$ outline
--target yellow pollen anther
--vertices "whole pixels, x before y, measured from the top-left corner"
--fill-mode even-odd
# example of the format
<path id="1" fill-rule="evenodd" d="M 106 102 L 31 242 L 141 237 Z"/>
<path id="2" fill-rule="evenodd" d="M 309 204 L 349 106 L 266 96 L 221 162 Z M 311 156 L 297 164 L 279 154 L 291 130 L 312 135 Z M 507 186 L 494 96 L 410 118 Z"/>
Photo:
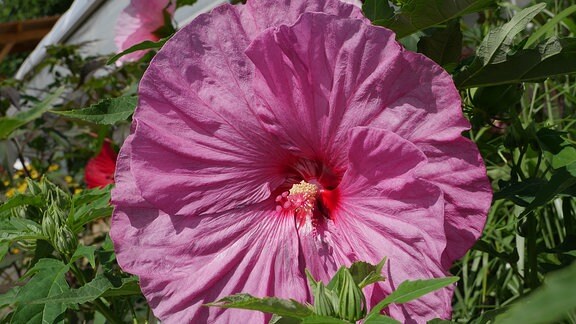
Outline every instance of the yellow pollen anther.
<path id="1" fill-rule="evenodd" d="M 304 181 L 302 181 L 298 184 L 294 184 L 290 190 L 289 191 L 290 195 L 294 195 L 301 194 L 305 195 L 311 198 L 316 196 L 318 190 L 317 186 L 313 185 Z"/>

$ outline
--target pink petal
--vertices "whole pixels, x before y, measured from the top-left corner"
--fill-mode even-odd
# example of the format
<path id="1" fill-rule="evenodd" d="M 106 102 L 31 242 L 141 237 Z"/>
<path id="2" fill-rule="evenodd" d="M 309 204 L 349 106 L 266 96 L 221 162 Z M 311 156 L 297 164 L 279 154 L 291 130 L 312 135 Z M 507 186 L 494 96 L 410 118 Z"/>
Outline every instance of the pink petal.
<path id="1" fill-rule="evenodd" d="M 350 261 L 364 260 L 375 264 L 387 256 L 386 273 L 387 281 L 366 291 L 373 305 L 390 293 L 403 281 L 444 277 L 447 273 L 441 263 L 441 257 L 446 245 L 443 210 L 444 206 L 443 194 L 438 187 L 426 181 L 417 178 L 415 172 L 424 166 L 426 162 L 425 156 L 416 146 L 391 132 L 380 129 L 368 128 L 355 128 L 351 133 L 350 165 L 338 189 L 340 193 L 340 203 L 333 216 L 333 223 L 329 229 L 331 241 L 328 245 L 333 248 L 335 256 L 346 256 L 349 260 L 339 260 L 347 265 Z M 391 316 L 402 321 L 413 320 L 420 322 L 436 317 L 447 318 L 450 314 L 451 290 L 446 289 L 401 306 L 391 306 L 388 311 Z M 306 259 L 307 266 L 322 263 L 311 251 Z M 328 269 L 332 272 L 336 269 Z"/>
<path id="2" fill-rule="evenodd" d="M 460 258 L 471 248 L 482 232 L 486 221 L 486 216 L 490 207 L 492 198 L 492 190 L 485 170 L 484 163 L 474 143 L 468 139 L 461 137 L 452 141 L 444 143 L 440 142 L 429 145 L 422 144 L 418 145 L 428 157 L 429 163 L 418 171 L 418 176 L 427 179 L 441 188 L 444 193 L 446 202 L 445 211 L 446 222 L 445 226 L 448 242 L 443 258 L 443 263 L 446 268 L 450 267 L 454 261 Z"/>
<path id="3" fill-rule="evenodd" d="M 303 10 L 324 10 L 342 15 L 358 13 L 356 7 L 333 0 L 299 1 L 287 2 L 252 2 L 255 6 L 266 4 L 267 8 L 224 5 L 214 9 L 212 13 L 201 15 L 174 36 L 158 54 L 141 81 L 139 106 L 134 116 L 137 126 L 135 136 L 132 165 L 138 186 L 143 196 L 156 207 L 170 214 L 186 214 L 209 213 L 256 203 L 268 197 L 272 189 L 277 187 L 285 180 L 278 170 L 286 166 L 282 163 L 290 158 L 286 154 L 262 128 L 261 122 L 253 112 L 257 109 L 258 103 L 250 84 L 253 78 L 253 65 L 243 53 L 258 28 L 267 28 L 269 23 L 280 23 L 277 19 L 272 22 L 270 17 L 283 17 L 283 22 L 290 19 L 290 15 L 278 14 L 289 7 L 291 15 L 299 14 Z M 249 14 L 251 18 L 242 17 Z"/>
<path id="4" fill-rule="evenodd" d="M 175 9 L 175 1 L 169 0 L 131 0 L 130 4 L 126 7 L 118 17 L 117 23 L 115 27 L 115 43 L 120 51 L 124 51 L 132 46 L 147 40 L 155 41 L 159 38 L 153 33 L 165 24 L 164 19 L 163 10 L 165 9 L 172 15 Z M 129 61 L 136 61 L 145 55 L 147 51 L 138 51 L 124 56 L 118 61 L 122 62 Z"/>
<path id="5" fill-rule="evenodd" d="M 120 266 L 126 271 L 140 276 L 142 289 L 156 315 L 166 323 L 197 322 L 230 322 L 240 317 L 249 322 L 264 322 L 265 317 L 262 313 L 251 311 L 225 310 L 205 307 L 201 305 L 238 292 L 248 293 L 258 297 L 273 296 L 296 299 L 304 301 L 308 298 L 306 282 L 298 264 L 298 241 L 293 218 L 280 215 L 274 211 L 274 202 L 270 201 L 232 212 L 194 217 L 174 217 L 159 211 L 140 199 L 129 166 L 129 158 L 133 138 L 130 137 L 120 153 L 117 182 L 112 198 L 117 206 L 114 212 L 111 234 Z"/>

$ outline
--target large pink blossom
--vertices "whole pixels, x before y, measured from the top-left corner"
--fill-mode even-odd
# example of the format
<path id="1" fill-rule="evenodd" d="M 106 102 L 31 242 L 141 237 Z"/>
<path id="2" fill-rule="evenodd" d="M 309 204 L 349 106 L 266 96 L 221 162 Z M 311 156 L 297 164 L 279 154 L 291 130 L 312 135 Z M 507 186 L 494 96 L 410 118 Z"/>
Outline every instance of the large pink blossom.
<path id="1" fill-rule="evenodd" d="M 113 196 L 114 212 L 111 236 L 115 243 L 118 261 L 123 269 L 140 277 L 142 289 L 156 315 L 166 323 L 260 323 L 269 318 L 257 311 L 210 309 L 201 305 L 237 292 L 311 301 L 304 269 L 310 269 L 313 276 L 326 282 L 340 266 L 360 260 L 375 263 L 388 256 L 384 271 L 388 281 L 364 289 L 372 306 L 404 281 L 445 276 L 452 262 L 463 255 L 480 236 L 492 195 L 482 161 L 475 144 L 460 135 L 470 126 L 461 113 L 460 97 L 449 75 L 429 59 L 403 49 L 389 30 L 370 25 L 357 7 L 335 0 L 252 0 L 243 6 L 224 5 L 199 17 L 176 34 L 155 57 L 139 85 L 139 105 L 134 116 L 133 131 L 120 151 Z M 403 305 L 391 305 L 385 312 L 400 320 L 421 322 L 436 317 L 450 317 L 451 289 L 445 289 Z"/>
<path id="2" fill-rule="evenodd" d="M 158 41 L 161 37 L 155 32 L 165 24 L 164 11 L 170 15 L 173 15 L 175 8 L 175 0 L 131 0 L 129 5 L 120 13 L 115 28 L 115 43 L 119 50 L 123 51 L 137 44 L 147 40 L 154 41 Z M 147 51 L 137 51 L 119 58 L 119 62 L 135 61 L 143 57 Z"/>

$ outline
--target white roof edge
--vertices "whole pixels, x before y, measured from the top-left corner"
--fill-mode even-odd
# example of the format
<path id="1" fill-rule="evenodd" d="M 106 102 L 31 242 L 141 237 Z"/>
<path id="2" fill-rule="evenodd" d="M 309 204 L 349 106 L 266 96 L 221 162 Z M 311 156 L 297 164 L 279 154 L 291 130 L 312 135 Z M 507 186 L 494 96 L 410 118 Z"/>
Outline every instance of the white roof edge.
<path id="1" fill-rule="evenodd" d="M 45 47 L 49 45 L 65 42 L 84 21 L 90 17 L 92 13 L 100 7 L 106 0 L 76 0 L 66 12 L 65 14 L 61 16 L 50 32 L 46 35 L 32 52 L 25 60 L 17 72 L 15 76 L 16 79 L 21 80 L 36 66 L 46 57 L 46 51 Z"/>

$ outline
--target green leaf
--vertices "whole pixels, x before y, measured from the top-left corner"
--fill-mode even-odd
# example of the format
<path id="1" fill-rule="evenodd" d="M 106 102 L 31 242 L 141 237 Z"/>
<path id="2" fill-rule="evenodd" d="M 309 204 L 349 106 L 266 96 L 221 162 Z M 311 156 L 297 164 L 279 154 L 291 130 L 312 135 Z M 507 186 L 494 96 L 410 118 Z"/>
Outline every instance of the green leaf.
<path id="1" fill-rule="evenodd" d="M 429 293 L 450 285 L 458 281 L 459 277 L 446 277 L 444 278 L 437 278 L 425 280 L 405 281 L 400 284 L 397 289 L 383 300 L 373 307 L 367 318 L 374 316 L 380 313 L 384 308 L 393 303 L 402 304 L 416 299 Z"/>
<path id="2" fill-rule="evenodd" d="M 312 315 L 302 319 L 302 324 L 350 324 L 350 322 L 339 319 L 332 317 L 316 315 Z"/>
<path id="3" fill-rule="evenodd" d="M 83 191 L 81 194 L 73 196 L 72 203 L 72 216 L 69 220 L 69 224 L 73 231 L 76 233 L 83 230 L 84 225 L 96 219 L 110 216 L 114 208 L 109 204 L 111 197 L 110 195 L 111 185 L 104 188 L 99 188 Z"/>
<path id="4" fill-rule="evenodd" d="M 18 293 L 20 289 L 20 287 L 16 286 L 9 290 L 5 293 L 0 295 L 0 308 L 9 305 L 13 304 Z"/>
<path id="5" fill-rule="evenodd" d="M 140 294 L 140 289 L 134 290 L 133 287 L 138 282 L 136 277 L 123 278 L 120 286 L 114 285 L 112 281 L 104 275 L 100 274 L 96 278 L 77 289 L 69 290 L 61 294 L 40 299 L 33 301 L 33 304 L 52 304 L 56 303 L 65 304 L 81 304 L 93 301 L 100 297 L 136 295 Z"/>
<path id="6" fill-rule="evenodd" d="M 362 6 L 362 10 L 365 16 L 371 21 L 386 19 L 391 18 L 394 14 L 394 9 L 390 5 L 388 0 L 365 0 Z"/>
<path id="7" fill-rule="evenodd" d="M 519 33 L 524 30 L 527 24 L 539 13 L 547 6 L 544 2 L 524 9 L 518 13 L 508 22 L 502 26 L 492 29 L 479 46 L 477 50 L 477 57 L 479 58 L 483 65 L 500 63 L 504 62 L 512 44 L 514 37 Z"/>
<path id="8" fill-rule="evenodd" d="M 512 306 L 510 310 L 501 315 L 496 317 L 495 323 L 500 324 L 513 324 L 520 323 L 524 324 L 549 323 L 554 323 L 563 318 L 564 315 L 576 308 L 576 269 L 576 263 L 564 269 L 553 273 L 546 277 L 543 285 L 527 297 L 521 300 Z"/>
<path id="9" fill-rule="evenodd" d="M 32 108 L 9 117 L 0 117 L 0 140 L 8 138 L 12 132 L 19 128 L 36 119 L 42 116 L 42 114 L 52 108 L 52 103 L 58 98 L 59 98 L 64 91 L 64 87 L 61 87 L 42 101 Z"/>
<path id="10" fill-rule="evenodd" d="M 215 302 L 204 305 L 207 306 L 212 306 L 224 308 L 231 308 L 255 310 L 268 313 L 276 314 L 281 316 L 301 319 L 313 314 L 311 309 L 303 305 L 292 299 L 289 300 L 281 299 L 274 297 L 256 298 L 248 294 L 236 294 L 221 299 Z"/>
<path id="11" fill-rule="evenodd" d="M 365 320 L 364 319 L 363 324 L 397 324 L 402 323 L 388 316 L 380 314 L 376 314 L 369 317 Z"/>
<path id="12" fill-rule="evenodd" d="M 118 59 L 126 55 L 140 50 L 153 49 L 160 49 L 166 42 L 168 40 L 172 37 L 170 36 L 161 39 L 156 42 L 150 41 L 146 41 L 136 44 L 120 53 L 117 54 L 108 60 L 107 64 L 111 64 L 115 63 Z"/>
<path id="13" fill-rule="evenodd" d="M 277 316 L 279 315 L 274 314 L 269 322 L 269 324 L 299 324 L 303 322 L 299 319 L 298 319 L 287 317 Z"/>
<path id="14" fill-rule="evenodd" d="M 389 19 L 375 20 L 373 24 L 384 26 L 389 28 L 396 32 L 398 38 L 404 37 L 423 29 L 442 24 L 455 18 L 489 8 L 495 1 L 493 0 L 453 0 L 449 1 L 443 0 L 409 0 L 396 15 Z"/>
<path id="15" fill-rule="evenodd" d="M 37 223 L 31 220 L 26 219 L 22 218 L 12 218 L 9 220 L 0 220 L 0 242 L 12 242 L 17 241 L 28 240 L 47 239 L 42 233 L 41 226 Z"/>
<path id="16" fill-rule="evenodd" d="M 565 146 L 561 151 L 556 154 L 552 156 L 552 167 L 555 169 L 559 169 L 568 165 L 576 163 L 576 148 L 572 146 Z"/>
<path id="17" fill-rule="evenodd" d="M 536 195 L 534 199 L 524 210 L 519 217 L 522 218 L 529 214 L 535 209 L 546 204 L 555 198 L 555 197 L 576 184 L 576 176 L 572 172 L 572 168 L 576 168 L 576 163 L 573 163 L 556 171 L 549 180 L 547 184 L 543 185 Z"/>
<path id="18" fill-rule="evenodd" d="M 23 287 L 17 293 L 15 300 L 17 307 L 14 312 L 12 319 L 12 323 L 28 323 L 32 324 L 39 323 L 52 323 L 66 310 L 66 306 L 62 303 L 44 304 L 33 304 L 37 300 L 53 296 L 59 295 L 69 290 L 65 277 L 65 273 L 69 270 L 69 266 L 58 260 L 52 259 L 41 259 L 25 276 L 33 275 L 32 279 Z"/>
<path id="19" fill-rule="evenodd" d="M 8 211 L 13 208 L 21 206 L 31 205 L 36 206 L 41 206 L 44 204 L 43 197 L 36 195 L 18 194 L 8 200 L 4 203 L 0 205 L 0 212 Z"/>
<path id="20" fill-rule="evenodd" d="M 456 65 L 460 59 L 462 48 L 462 34 L 460 30 L 460 22 L 456 19 L 447 24 L 446 28 L 436 30 L 429 36 L 421 37 L 418 43 L 418 52 L 422 53 L 446 69 L 451 71 Z"/>
<path id="21" fill-rule="evenodd" d="M 576 53 L 576 38 L 557 39 L 553 38 L 540 45 L 535 49 L 527 49 L 521 50 L 510 56 L 506 57 L 506 60 L 501 63 L 483 66 L 479 60 L 476 61 L 454 77 L 455 82 L 458 88 L 463 89 L 475 87 L 488 86 L 503 84 L 538 81 L 548 77 L 576 73 L 576 60 L 574 60 Z"/>
<path id="22" fill-rule="evenodd" d="M 79 259 L 84 258 L 86 258 L 89 262 L 93 269 L 94 267 L 95 269 L 95 255 L 96 247 L 94 246 L 88 246 L 80 244 L 79 244 L 76 251 L 74 253 L 70 259 L 69 263 L 72 263 Z"/>
<path id="23" fill-rule="evenodd" d="M 176 8 L 180 8 L 180 7 L 189 5 L 193 5 L 198 1 L 196 0 L 177 0 L 177 3 Z"/>
<path id="24" fill-rule="evenodd" d="M 99 124 L 113 125 L 114 124 L 121 121 L 125 121 L 128 117 L 132 115 L 137 104 L 137 97 L 131 96 L 122 96 L 124 97 L 111 98 L 107 98 L 92 106 L 80 109 L 67 111 L 52 111 L 50 112 L 70 118 L 79 119 L 88 122 Z"/>
<path id="25" fill-rule="evenodd" d="M 355 262 L 350 266 L 349 270 L 353 278 L 355 283 L 360 287 L 358 288 L 363 288 L 371 284 L 381 281 L 385 281 L 386 277 L 382 276 L 382 270 L 386 260 L 384 257 L 377 265 L 373 265 L 369 263 L 360 261 L 361 262 Z"/>
<path id="26" fill-rule="evenodd" d="M 543 36 L 547 33 L 553 30 L 555 26 L 563 20 L 576 12 L 576 5 L 572 5 L 564 10 L 557 14 L 545 24 L 539 28 L 529 37 L 524 46 L 524 48 L 528 48 L 537 42 Z"/>

